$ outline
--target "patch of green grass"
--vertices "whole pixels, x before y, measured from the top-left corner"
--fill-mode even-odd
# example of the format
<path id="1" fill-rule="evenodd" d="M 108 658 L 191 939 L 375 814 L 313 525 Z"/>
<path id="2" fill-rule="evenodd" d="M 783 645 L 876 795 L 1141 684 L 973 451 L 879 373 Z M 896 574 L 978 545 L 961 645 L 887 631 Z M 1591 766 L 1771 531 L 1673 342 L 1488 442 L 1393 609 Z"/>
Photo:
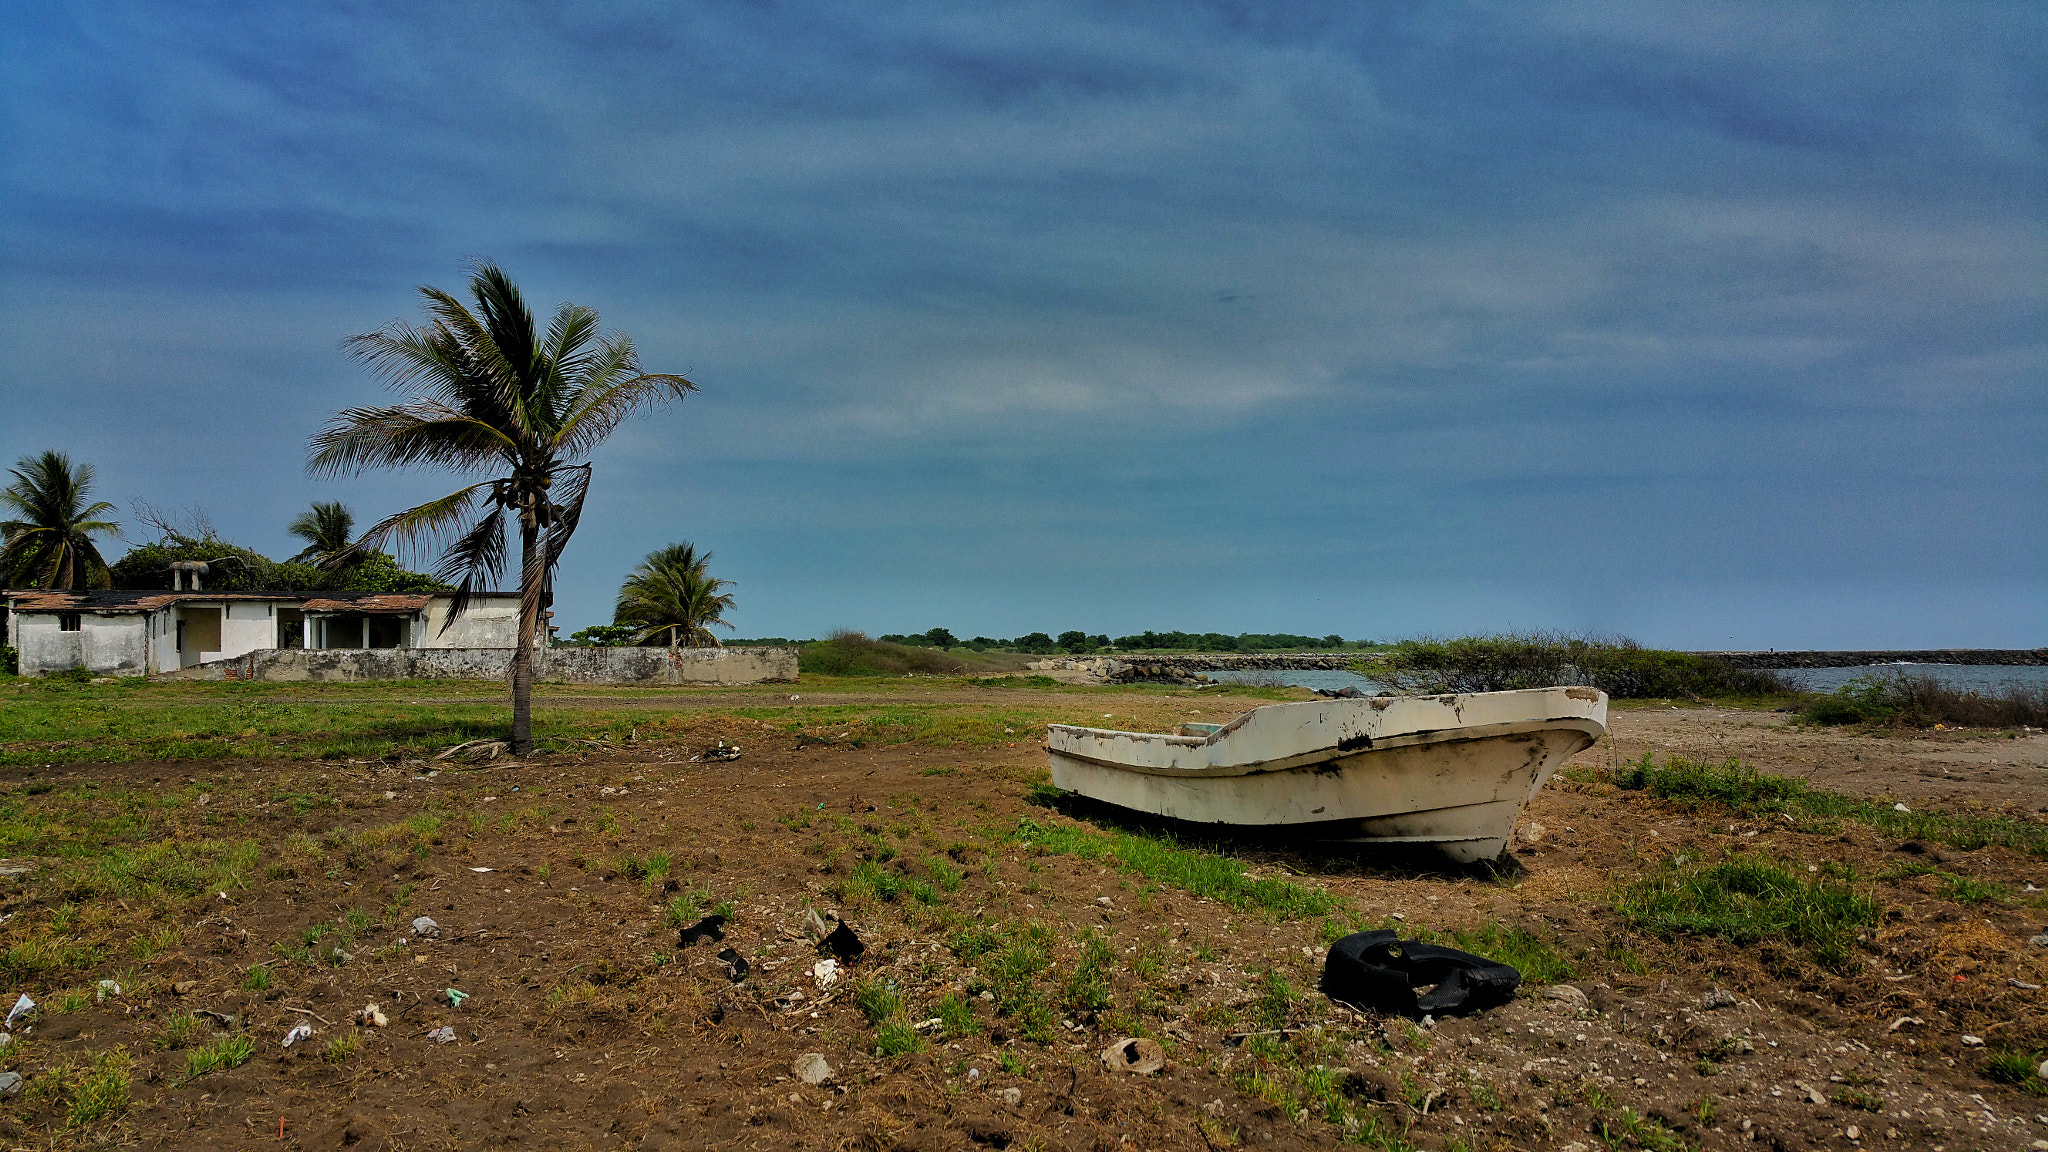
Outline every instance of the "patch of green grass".
<path id="1" fill-rule="evenodd" d="M 354 1056 L 361 1046 L 362 1038 L 359 1032 L 352 1029 L 347 1033 L 336 1037 L 329 1042 L 324 1050 L 323 1057 L 328 1063 L 342 1063 Z"/>
<path id="2" fill-rule="evenodd" d="M 940 1000 L 935 1007 L 934 1015 L 942 1021 L 947 1036 L 951 1038 L 964 1037 L 980 1033 L 981 1026 L 968 999 L 958 995 L 950 994 Z"/>
<path id="3" fill-rule="evenodd" d="M 82 1127 L 123 1111 L 129 1103 L 132 1080 L 129 1056 L 124 1049 L 116 1048 L 96 1054 L 91 1066 L 71 1087 L 67 1122 L 71 1128 Z"/>
<path id="4" fill-rule="evenodd" d="M 1810 879 L 1763 854 L 1734 853 L 1716 863 L 1672 864 L 1623 892 L 1614 906 L 1626 920 L 1660 935 L 1711 935 L 1744 945 L 1780 936 L 1805 949 L 1818 963 L 1840 972 L 1852 966 L 1852 948 L 1857 931 L 1875 926 L 1881 913 L 1876 900 L 1845 883 L 1821 875 Z"/>
<path id="5" fill-rule="evenodd" d="M 1644 791 L 1693 811 L 1709 805 L 1748 816 L 1787 814 L 1809 821 L 1846 820 L 1862 824 L 1890 837 L 1930 841 L 1969 850 L 1998 845 L 2048 859 L 2048 825 L 2010 817 L 1919 811 L 1900 812 L 1891 804 L 1818 789 L 1803 781 L 1762 774 L 1731 758 L 1718 765 L 1677 755 L 1668 756 L 1661 766 L 1646 752 L 1642 758 L 1612 774 L 1612 782 L 1622 789 Z"/>
<path id="6" fill-rule="evenodd" d="M 1317 919 L 1348 910 L 1348 905 L 1324 890 L 1277 878 L 1247 878 L 1248 862 L 1220 853 L 1184 845 L 1171 834 L 1106 833 L 1076 826 L 1044 823 L 1024 817 L 1004 837 L 1008 843 L 1049 853 L 1075 856 L 1111 866 L 1223 904 L 1235 910 L 1257 912 L 1278 920 Z"/>
<path id="7" fill-rule="evenodd" d="M 165 1021 L 151 1041 L 156 1048 L 174 1050 L 186 1047 L 195 1035 L 202 1021 L 192 1013 L 187 1012 L 174 1015 Z"/>
<path id="8" fill-rule="evenodd" d="M 1941 894 L 1944 898 L 1959 904 L 1969 905 L 1987 902 L 2001 902 L 2006 890 L 2001 886 L 1954 874 L 1943 874 Z"/>
<path id="9" fill-rule="evenodd" d="M 1596 1122 L 1596 1132 L 1613 1148 L 1636 1147 L 1649 1152 L 1690 1152 L 1694 1147 L 1655 1118 L 1624 1108 L 1614 1118 L 1603 1118 Z"/>
<path id="10" fill-rule="evenodd" d="M 242 982 L 244 987 L 252 991 L 263 992 L 271 988 L 274 982 L 274 973 L 268 965 L 256 964 L 249 968 Z"/>
<path id="11" fill-rule="evenodd" d="M 926 1042 L 910 1023 L 897 1017 L 882 1023 L 877 1031 L 877 1046 L 884 1056 L 892 1057 L 905 1055 L 922 1050 Z"/>
<path id="12" fill-rule="evenodd" d="M 1069 1011 L 1084 1012 L 1100 1011 L 1109 1007 L 1111 1001 L 1107 975 L 1108 969 L 1114 958 L 1114 952 L 1109 940 L 1099 932 L 1090 931 L 1082 942 L 1081 957 L 1063 987 L 1063 1002 Z"/>
<path id="13" fill-rule="evenodd" d="M 2011 1048 L 1997 1048 L 1989 1053 L 1985 1072 L 1992 1078 L 2037 1095 L 2048 1096 L 2048 1081 L 2038 1074 L 2044 1060 L 2048 1060 L 2048 1053 L 2037 1051 L 2030 1052 Z"/>
<path id="14" fill-rule="evenodd" d="M 878 1025 L 901 1012 L 903 1005 L 902 997 L 896 990 L 882 981 L 870 979 L 861 982 L 853 988 L 853 998 L 856 1005 L 871 1024 Z"/>
<path id="15" fill-rule="evenodd" d="M 239 1034 L 220 1038 L 188 1054 L 187 1069 L 181 1081 L 186 1082 L 215 1071 L 239 1067 L 254 1055 L 254 1043 L 248 1036 Z"/>
<path id="16" fill-rule="evenodd" d="M 1510 965 L 1519 971 L 1524 984 L 1541 985 L 1573 979 L 1578 973 L 1570 960 L 1554 945 L 1522 927 L 1489 923 L 1477 929 L 1454 931 L 1448 934 L 1449 942 L 1457 948 Z"/>

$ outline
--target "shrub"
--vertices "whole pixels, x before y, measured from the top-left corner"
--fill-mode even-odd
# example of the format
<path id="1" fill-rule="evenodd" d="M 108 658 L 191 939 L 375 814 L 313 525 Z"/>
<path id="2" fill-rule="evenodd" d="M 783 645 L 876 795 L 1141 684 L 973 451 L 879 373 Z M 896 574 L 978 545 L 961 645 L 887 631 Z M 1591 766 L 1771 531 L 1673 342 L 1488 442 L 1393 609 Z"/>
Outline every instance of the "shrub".
<path id="1" fill-rule="evenodd" d="M 865 634 L 854 631 L 837 631 L 824 640 L 806 645 L 799 655 L 800 671 L 808 673 L 839 676 L 882 675 L 906 673 L 957 674 L 966 668 L 963 662 L 934 649 L 916 648 L 869 639 Z"/>
<path id="2" fill-rule="evenodd" d="M 2007 684 L 2002 691 L 1989 693 L 1947 685 L 1932 675 L 1891 674 L 1856 677 L 1829 694 L 1814 698 L 1801 712 L 1802 718 L 1814 724 L 1833 725 L 1864 723 L 1896 727 L 1930 727 L 1938 723 L 1960 726 L 1987 727 L 2048 726 L 2048 685 Z"/>
<path id="3" fill-rule="evenodd" d="M 1406 692 L 1431 694 L 1485 692 L 1579 684 L 1597 688 L 1615 698 L 1692 698 L 1708 695 L 1765 696 L 1791 693 L 1791 686 L 1770 671 L 1745 669 L 1689 653 L 1641 648 L 1633 639 L 1534 631 L 1446 639 L 1426 637 L 1401 641 L 1389 652 L 1353 666 L 1357 672 Z"/>

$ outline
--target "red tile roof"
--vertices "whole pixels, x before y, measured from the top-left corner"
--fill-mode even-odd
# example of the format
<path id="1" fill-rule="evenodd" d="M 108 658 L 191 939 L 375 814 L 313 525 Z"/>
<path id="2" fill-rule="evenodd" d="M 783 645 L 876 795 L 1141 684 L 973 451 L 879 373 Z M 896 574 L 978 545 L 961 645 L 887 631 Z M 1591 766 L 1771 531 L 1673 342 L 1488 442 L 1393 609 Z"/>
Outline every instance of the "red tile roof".
<path id="1" fill-rule="evenodd" d="M 428 594 L 360 594 L 355 597 L 346 599 L 328 596 L 306 600 L 302 606 L 303 610 L 320 612 L 355 611 L 374 613 L 412 613 L 423 609 L 432 597 Z"/>

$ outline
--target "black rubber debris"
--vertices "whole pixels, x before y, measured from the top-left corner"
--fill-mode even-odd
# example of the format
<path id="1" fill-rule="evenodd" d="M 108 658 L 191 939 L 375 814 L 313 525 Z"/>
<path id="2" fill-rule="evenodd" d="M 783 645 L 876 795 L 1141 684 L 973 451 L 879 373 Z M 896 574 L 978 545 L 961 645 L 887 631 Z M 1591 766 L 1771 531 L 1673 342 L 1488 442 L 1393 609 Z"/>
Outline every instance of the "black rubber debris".
<path id="1" fill-rule="evenodd" d="M 1366 695 L 1354 686 L 1346 686 L 1337 690 L 1320 689 L 1313 689 L 1314 694 L 1320 697 L 1349 699 L 1362 697 Z"/>
<path id="2" fill-rule="evenodd" d="M 859 958 L 866 951 L 865 946 L 847 923 L 841 921 L 836 928 L 819 942 L 819 951 L 829 953 L 842 961 L 851 962 Z"/>
<path id="3" fill-rule="evenodd" d="M 1391 929 L 1348 935 L 1330 946 L 1319 988 L 1332 999 L 1391 1014 L 1419 1018 L 1424 1015 L 1456 1015 L 1482 1011 L 1508 1002 L 1519 984 L 1521 974 L 1511 966 L 1459 950 L 1413 941 L 1401 941 Z M 1429 989 L 1418 996 L 1417 987 Z"/>
<path id="4" fill-rule="evenodd" d="M 720 951 L 716 958 L 727 967 L 731 981 L 737 983 L 744 980 L 750 969 L 749 963 L 733 949 L 729 947 Z"/>
<path id="5" fill-rule="evenodd" d="M 720 941 L 724 939 L 723 925 L 727 918 L 719 914 L 705 917 L 695 924 L 680 931 L 678 947 L 686 948 L 700 941 Z"/>

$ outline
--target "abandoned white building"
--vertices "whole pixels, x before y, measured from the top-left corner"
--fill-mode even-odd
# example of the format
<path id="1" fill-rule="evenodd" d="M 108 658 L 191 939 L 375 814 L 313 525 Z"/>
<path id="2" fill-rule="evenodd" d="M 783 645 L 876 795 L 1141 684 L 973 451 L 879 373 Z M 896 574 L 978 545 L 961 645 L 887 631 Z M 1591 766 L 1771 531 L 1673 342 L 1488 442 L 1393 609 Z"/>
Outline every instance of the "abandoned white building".
<path id="1" fill-rule="evenodd" d="M 17 649 L 20 675 L 36 675 L 82 667 L 104 676 L 163 674 L 264 650 L 511 649 L 516 643 L 519 597 L 514 594 L 474 595 L 467 610 L 449 625 L 450 595 L 343 592 L 251 592 L 128 590 L 120 591 L 6 591 L 9 642 Z"/>

